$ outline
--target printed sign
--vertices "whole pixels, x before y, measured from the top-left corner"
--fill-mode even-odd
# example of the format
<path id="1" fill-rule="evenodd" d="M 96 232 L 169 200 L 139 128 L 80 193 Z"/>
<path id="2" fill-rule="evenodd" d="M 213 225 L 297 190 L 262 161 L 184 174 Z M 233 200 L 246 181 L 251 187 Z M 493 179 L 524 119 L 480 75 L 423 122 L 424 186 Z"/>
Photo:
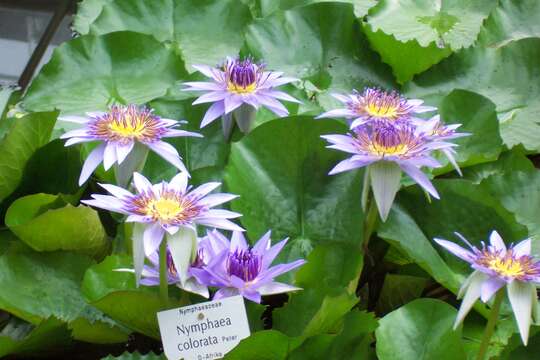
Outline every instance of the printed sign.
<path id="1" fill-rule="evenodd" d="M 160 312 L 157 315 L 165 354 L 169 360 L 203 360 L 220 359 L 243 339 L 250 335 L 250 331 L 243 298 L 241 295 Z"/>

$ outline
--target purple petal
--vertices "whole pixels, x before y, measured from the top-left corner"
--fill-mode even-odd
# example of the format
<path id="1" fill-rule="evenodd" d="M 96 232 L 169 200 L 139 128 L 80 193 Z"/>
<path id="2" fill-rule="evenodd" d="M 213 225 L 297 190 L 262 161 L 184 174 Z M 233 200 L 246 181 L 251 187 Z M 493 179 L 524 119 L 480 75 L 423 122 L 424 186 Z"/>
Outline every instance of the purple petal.
<path id="1" fill-rule="evenodd" d="M 171 145 L 163 141 L 158 141 L 156 142 L 146 144 L 150 147 L 150 148 L 164 159 L 179 169 L 179 170 L 187 173 L 188 172 L 179 155 L 176 149 Z"/>
<path id="2" fill-rule="evenodd" d="M 209 208 L 228 202 L 239 197 L 240 196 L 232 194 L 224 193 L 215 193 L 217 194 L 212 194 L 208 195 L 197 202 L 201 205 Z"/>
<path id="3" fill-rule="evenodd" d="M 179 173 L 173 177 L 169 183 L 169 187 L 179 192 L 184 193 L 186 192 L 188 183 L 188 174 L 184 172 Z"/>
<path id="4" fill-rule="evenodd" d="M 267 80 L 267 82 L 261 87 L 264 88 L 276 87 L 289 83 L 299 81 L 299 79 L 291 77 L 283 77 L 273 80 Z"/>
<path id="5" fill-rule="evenodd" d="M 289 292 L 293 291 L 302 290 L 301 288 L 300 288 L 283 283 L 277 282 L 272 282 L 263 285 L 257 288 L 258 292 L 262 295 L 271 295 Z"/>
<path id="6" fill-rule="evenodd" d="M 369 118 L 359 117 L 360 118 L 356 118 L 350 125 L 350 129 L 353 129 L 366 123 L 369 121 Z"/>
<path id="7" fill-rule="evenodd" d="M 243 290 L 242 292 L 241 290 L 241 295 L 247 299 L 251 301 L 256 303 L 260 303 L 261 301 L 261 294 L 255 291 Z"/>
<path id="8" fill-rule="evenodd" d="M 210 106 L 201 122 L 200 127 L 201 128 L 202 128 L 206 126 L 213 121 L 219 117 L 224 114 L 225 111 L 224 102 L 222 101 L 214 103 Z"/>
<path id="9" fill-rule="evenodd" d="M 196 223 L 206 226 L 221 229 L 233 231 L 245 231 L 243 228 L 232 222 L 226 219 L 221 219 L 201 217 L 196 219 Z"/>
<path id="10" fill-rule="evenodd" d="M 514 246 L 512 251 L 515 257 L 519 257 L 532 254 L 531 253 L 531 239 L 525 239 Z"/>
<path id="11" fill-rule="evenodd" d="M 151 192 L 152 190 L 152 185 L 148 179 L 141 174 L 137 172 L 133 173 L 133 182 L 139 194 L 140 193 L 144 193 Z"/>
<path id="12" fill-rule="evenodd" d="M 282 91 L 274 90 L 264 90 L 259 93 L 261 93 L 266 96 L 267 96 L 282 100 L 297 103 L 301 103 L 301 101 L 300 101 L 286 93 Z"/>
<path id="13" fill-rule="evenodd" d="M 254 252 L 261 255 L 265 254 L 270 248 L 271 242 L 271 231 L 269 230 L 259 239 L 253 247 L 253 252 Z"/>
<path id="14" fill-rule="evenodd" d="M 123 207 L 123 202 L 113 196 L 103 195 L 91 195 L 95 199 L 87 200 L 81 200 L 81 203 L 91 206 L 96 207 L 107 210 L 124 214 L 128 214 L 126 210 Z"/>
<path id="15" fill-rule="evenodd" d="M 267 107 L 273 112 L 282 117 L 288 115 L 288 110 L 278 101 L 271 97 L 266 96 L 262 95 L 258 95 L 257 98 L 258 102 Z"/>
<path id="16" fill-rule="evenodd" d="M 346 159 L 338 163 L 329 173 L 329 175 L 332 175 L 347 171 L 354 169 L 363 167 L 368 165 L 372 163 L 378 159 L 371 157 L 365 157 L 357 156 L 352 158 Z"/>
<path id="17" fill-rule="evenodd" d="M 288 238 L 287 238 L 283 240 L 274 245 L 269 249 L 265 252 L 263 254 L 262 264 L 262 268 L 263 270 L 268 269 L 274 260 L 281 251 L 286 244 L 288 240 Z"/>
<path id="18" fill-rule="evenodd" d="M 129 198 L 133 196 L 133 194 L 126 190 L 118 186 L 109 184 L 103 184 L 99 183 L 99 185 L 113 195 L 118 198 L 122 198 L 126 197 Z"/>
<path id="19" fill-rule="evenodd" d="M 239 295 L 239 293 L 238 289 L 232 288 L 222 288 L 216 292 L 213 297 L 213 300 L 223 299 L 223 298 Z"/>
<path id="20" fill-rule="evenodd" d="M 205 137 L 203 135 L 199 133 L 182 130 L 174 129 L 168 129 L 166 133 L 162 135 L 162 138 L 181 137 L 197 137 L 201 138 Z"/>
<path id="21" fill-rule="evenodd" d="M 196 99 L 192 104 L 193 105 L 224 100 L 225 98 L 229 96 L 229 92 L 220 89 L 219 91 L 213 91 L 205 94 Z"/>
<path id="22" fill-rule="evenodd" d="M 223 101 L 224 105 L 224 111 L 225 113 L 229 113 L 233 111 L 242 105 L 243 103 L 242 97 L 238 95 L 230 95 L 229 93 L 229 96 L 225 97 Z"/>
<path id="23" fill-rule="evenodd" d="M 103 158 L 103 162 L 104 168 L 106 171 L 110 169 L 113 164 L 117 161 L 116 150 L 116 144 L 114 143 L 107 143 L 104 153 Z"/>
<path id="24" fill-rule="evenodd" d="M 335 109 L 323 113 L 317 116 L 316 119 L 325 118 L 344 117 L 349 118 L 355 115 L 351 110 L 347 109 Z"/>
<path id="25" fill-rule="evenodd" d="M 491 277 L 482 283 L 481 288 L 481 300 L 485 303 L 487 303 L 491 298 L 500 288 L 506 284 L 506 282 L 495 277 Z"/>
<path id="26" fill-rule="evenodd" d="M 442 239 L 435 238 L 434 241 L 458 257 L 470 263 L 471 263 L 473 258 L 474 258 L 474 254 L 471 252 L 452 242 Z"/>
<path id="27" fill-rule="evenodd" d="M 401 170 L 394 162 L 380 161 L 370 165 L 369 170 L 371 181 L 371 185 L 376 203 L 382 220 L 386 221 L 396 194 L 400 187 Z"/>
<path id="28" fill-rule="evenodd" d="M 85 128 L 81 128 L 83 129 L 77 129 L 69 131 L 65 133 L 60 136 L 60 139 L 65 139 L 75 137 L 80 137 L 85 138 L 89 137 L 94 139 L 95 140 L 92 136 L 88 134 L 88 130 Z"/>
<path id="29" fill-rule="evenodd" d="M 242 214 L 235 212 L 223 209 L 209 209 L 204 215 L 204 217 L 221 218 L 229 219 L 241 217 L 243 215 Z"/>
<path id="30" fill-rule="evenodd" d="M 65 146 L 67 147 L 75 144 L 89 142 L 97 140 L 94 138 L 84 138 L 74 137 L 67 140 L 64 145 Z"/>
<path id="31" fill-rule="evenodd" d="M 154 221 L 150 218 L 150 217 L 142 215 L 132 214 L 126 218 L 125 222 L 130 222 L 145 223 L 149 223 Z"/>
<path id="32" fill-rule="evenodd" d="M 401 162 L 399 165 L 411 178 L 430 194 L 437 199 L 440 199 L 439 195 L 437 191 L 424 173 L 415 166 L 409 163 L 405 162 Z"/>
<path id="33" fill-rule="evenodd" d="M 498 251 L 501 251 L 506 252 L 506 246 L 501 236 L 495 231 L 493 231 L 490 236 L 490 243 L 493 248 Z"/>
<path id="34" fill-rule="evenodd" d="M 164 230 L 159 223 L 154 223 L 154 224 L 147 226 L 144 232 L 144 245 L 145 255 L 148 256 L 153 253 L 158 249 L 160 245 L 164 235 Z"/>
<path id="35" fill-rule="evenodd" d="M 58 120 L 63 121 L 81 124 L 83 124 L 87 123 L 90 119 L 86 117 L 73 115 L 69 115 L 71 116 L 60 116 L 59 115 Z"/>
<path id="36" fill-rule="evenodd" d="M 299 259 L 293 262 L 285 264 L 280 264 L 270 268 L 265 271 L 261 273 L 257 279 L 257 282 L 262 283 L 267 282 L 278 276 L 290 271 L 300 266 L 305 265 L 306 261 L 302 259 Z"/>
<path id="37" fill-rule="evenodd" d="M 221 90 L 224 88 L 223 87 L 216 83 L 208 82 L 186 82 L 181 85 L 184 85 L 190 87 L 190 89 L 183 89 L 186 90 Z"/>
<path id="38" fill-rule="evenodd" d="M 134 146 L 134 142 L 133 141 L 125 145 L 119 144 L 116 145 L 116 156 L 118 164 L 121 164 L 132 150 Z"/>
<path id="39" fill-rule="evenodd" d="M 219 182 L 209 182 L 199 186 L 190 192 L 189 194 L 195 198 L 198 199 L 202 198 L 220 186 L 222 184 Z"/>
<path id="40" fill-rule="evenodd" d="M 242 232 L 236 231 L 234 231 L 231 238 L 231 243 L 230 248 L 233 252 L 237 250 L 238 249 L 240 250 L 244 250 L 248 249 L 248 245 L 244 236 Z"/>
<path id="41" fill-rule="evenodd" d="M 206 76 L 214 79 L 215 80 L 219 80 L 217 76 L 217 73 L 218 75 L 220 71 L 219 70 L 206 65 L 192 65 L 192 67 Z"/>
<path id="42" fill-rule="evenodd" d="M 104 151 L 107 144 L 101 144 L 93 150 L 89 155 L 85 161 L 80 175 L 79 182 L 79 186 L 85 183 L 90 176 L 97 167 L 103 160 Z"/>

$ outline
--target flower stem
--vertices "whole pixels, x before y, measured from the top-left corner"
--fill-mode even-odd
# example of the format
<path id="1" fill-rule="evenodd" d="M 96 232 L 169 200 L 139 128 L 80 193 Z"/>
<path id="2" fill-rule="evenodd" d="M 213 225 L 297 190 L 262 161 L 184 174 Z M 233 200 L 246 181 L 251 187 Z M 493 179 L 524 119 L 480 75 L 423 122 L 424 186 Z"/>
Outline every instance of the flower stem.
<path id="1" fill-rule="evenodd" d="M 169 301 L 168 292 L 168 283 L 167 252 L 167 242 L 164 240 L 161 241 L 159 252 L 159 282 L 160 296 L 162 303 L 164 309 L 168 307 L 168 299 Z"/>
<path id="2" fill-rule="evenodd" d="M 365 216 L 364 222 L 363 245 L 364 254 L 368 254 L 368 249 L 369 241 L 372 235 L 376 225 L 378 217 L 377 207 L 374 200 L 371 196 L 368 201 L 368 210 Z"/>
<path id="3" fill-rule="evenodd" d="M 504 287 L 497 292 L 488 320 L 484 333 L 478 354 L 476 360 L 482 360 L 485 358 L 486 354 L 490 341 L 495 329 L 495 326 L 497 322 L 501 305 L 504 298 Z"/>

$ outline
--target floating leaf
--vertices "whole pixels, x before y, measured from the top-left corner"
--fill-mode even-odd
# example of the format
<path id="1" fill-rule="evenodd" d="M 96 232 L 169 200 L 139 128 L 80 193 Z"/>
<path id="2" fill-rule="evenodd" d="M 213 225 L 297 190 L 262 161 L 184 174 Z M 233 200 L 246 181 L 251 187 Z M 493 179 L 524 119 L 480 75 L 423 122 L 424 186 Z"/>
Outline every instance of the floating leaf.
<path id="1" fill-rule="evenodd" d="M 26 164 L 36 150 L 48 142 L 56 119 L 56 113 L 35 113 L 16 119 L 6 119 L 1 121 L 10 122 L 4 136 L 0 140 L 0 173 L 0 201 L 4 199 L 14 191 L 21 181 Z"/>
<path id="2" fill-rule="evenodd" d="M 380 360 L 414 360 L 425 359 L 452 360 L 467 359 L 461 341 L 461 327 L 455 331 L 452 328 L 457 314 L 457 310 L 445 302 L 433 299 L 417 299 L 383 317 L 379 322 L 379 326 L 376 331 L 377 345 L 377 355 Z"/>
<path id="3" fill-rule="evenodd" d="M 152 36 L 128 32 L 119 32 L 100 36 L 82 36 L 61 45 L 56 49 L 50 61 L 41 71 L 32 83 L 23 99 L 24 108 L 34 111 L 44 111 L 59 109 L 64 112 L 77 113 L 88 111 L 103 110 L 116 101 L 125 104 L 132 103 L 141 104 L 164 95 L 169 87 L 186 75 L 183 64 L 174 52 L 156 40 Z"/>
<path id="4" fill-rule="evenodd" d="M 38 251 L 51 251 L 62 250 L 75 251 L 91 255 L 98 256 L 104 253 L 108 246 L 107 236 L 101 223 L 97 212 L 89 207 L 81 206 L 75 207 L 69 204 L 65 204 L 59 196 L 44 194 L 34 194 L 17 199 L 10 207 L 7 212 L 5 221 L 10 230 L 29 246 Z"/>

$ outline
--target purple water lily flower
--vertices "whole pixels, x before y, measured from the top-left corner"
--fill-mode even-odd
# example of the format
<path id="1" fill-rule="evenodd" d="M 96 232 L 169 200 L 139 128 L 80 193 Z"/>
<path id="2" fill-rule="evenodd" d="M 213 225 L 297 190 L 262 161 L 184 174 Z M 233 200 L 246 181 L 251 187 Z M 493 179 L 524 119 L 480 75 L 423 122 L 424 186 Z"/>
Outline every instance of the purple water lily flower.
<path id="1" fill-rule="evenodd" d="M 434 111 L 438 108 L 422 105 L 424 100 L 416 99 L 406 99 L 396 91 L 389 92 L 376 88 L 365 88 L 362 94 L 353 89 L 353 93 L 348 95 L 332 94 L 332 96 L 344 104 L 345 108 L 331 110 L 320 115 L 316 118 L 328 118 L 343 117 L 351 121 L 350 127 L 351 129 L 374 120 L 379 121 L 383 120 L 391 122 L 413 118 L 415 114 Z"/>
<path id="2" fill-rule="evenodd" d="M 451 148 L 454 144 L 431 138 L 416 132 L 414 125 L 404 122 L 391 123 L 384 121 L 374 121 L 355 128 L 351 134 L 343 135 L 328 135 L 320 136 L 331 143 L 330 148 L 353 154 L 351 157 L 338 163 L 330 172 L 331 175 L 367 166 L 366 182 L 371 186 L 380 215 L 383 221 L 387 219 L 390 209 L 400 185 L 401 169 L 425 190 L 437 199 L 440 197 L 427 176 L 419 169 L 424 166 L 434 168 L 442 166 L 430 155 L 433 150 Z"/>
<path id="3" fill-rule="evenodd" d="M 204 65 L 194 65 L 193 67 L 206 76 L 211 78 L 212 82 L 187 82 L 183 84 L 187 86 L 184 90 L 193 91 L 203 91 L 207 92 L 192 103 L 194 104 L 213 103 L 205 114 L 200 126 L 204 127 L 222 115 L 224 122 L 224 131 L 227 132 L 227 128 L 232 122 L 233 113 L 240 130 L 245 133 L 249 132 L 254 118 L 255 110 L 262 106 L 266 107 L 280 117 L 288 115 L 288 110 L 277 100 L 282 100 L 299 103 L 295 98 L 282 91 L 277 91 L 273 88 L 299 80 L 291 77 L 284 77 L 282 72 L 265 71 L 264 65 L 255 63 L 249 56 L 243 60 L 228 58 L 221 68 L 214 68 Z"/>
<path id="4" fill-rule="evenodd" d="M 482 241 L 482 248 L 479 249 L 472 245 L 460 234 L 455 234 L 468 245 L 469 249 L 462 248 L 454 243 L 443 239 L 433 239 L 440 245 L 461 259 L 469 263 L 475 271 L 469 276 L 459 291 L 458 298 L 464 297 L 454 325 L 456 329 L 479 298 L 484 302 L 488 302 L 499 289 L 506 286 L 507 294 L 515 316 L 523 343 L 527 344 L 529 329 L 531 322 L 531 315 L 538 319 L 538 303 L 536 285 L 540 283 L 540 262 L 531 256 L 531 240 L 527 239 L 507 248 L 502 238 L 497 232 L 493 231 L 490 236 L 490 245 L 485 245 Z"/>
<path id="5" fill-rule="evenodd" d="M 195 277 L 189 276 L 183 285 L 179 273 L 174 263 L 170 250 L 167 250 L 167 281 L 169 285 L 175 285 L 184 290 L 208 298 L 209 294 L 208 287 L 198 282 Z M 139 284 L 146 286 L 159 286 L 160 282 L 159 265 L 159 252 L 156 252 L 147 257 L 152 265 L 144 265 L 142 269 L 142 277 Z M 121 272 L 130 272 L 134 273 L 135 269 L 128 269 L 123 268 L 115 270 Z"/>
<path id="6" fill-rule="evenodd" d="M 204 184 L 194 189 L 188 186 L 188 177 L 186 173 L 179 173 L 169 183 L 165 182 L 153 185 L 143 176 L 138 173 L 134 173 L 133 178 L 136 194 L 114 185 L 106 184 L 99 184 L 113 196 L 94 194 L 91 200 L 83 200 L 85 204 L 127 215 L 126 222 L 136 222 L 133 232 L 133 252 L 136 280 L 139 281 L 144 261 L 144 255 L 149 256 L 156 251 L 165 237 L 183 285 L 188 277 L 187 270 L 197 245 L 197 239 L 196 224 L 233 231 L 243 231 L 242 228 L 229 220 L 241 216 L 241 214 L 223 209 L 212 209 L 213 207 L 229 201 L 238 196 L 225 193 L 208 194 L 221 185 L 217 181 Z"/>
<path id="7" fill-rule="evenodd" d="M 168 183 L 164 181 L 153 186 L 143 175 L 134 172 L 133 180 L 137 193 L 133 194 L 126 190 L 117 186 L 109 184 L 99 184 L 113 196 L 96 194 L 92 195 L 93 200 L 82 200 L 85 204 L 115 212 L 128 215 L 126 222 L 137 222 L 147 224 L 144 234 L 144 242 L 145 254 L 149 256 L 157 250 L 165 233 L 174 234 L 182 227 L 193 227 L 197 224 L 233 231 L 244 231 L 241 227 L 227 219 L 238 218 L 242 214 L 222 209 L 210 209 L 213 207 L 235 199 L 237 195 L 222 193 L 208 194 L 222 184 L 218 182 L 210 182 L 193 189 L 188 186 L 188 178 L 186 173 L 179 173 Z"/>
<path id="8" fill-rule="evenodd" d="M 287 238 L 271 247 L 270 232 L 266 233 L 253 247 L 249 246 L 241 232 L 234 232 L 230 241 L 217 231 L 208 234 L 209 239 L 225 249 L 209 260 L 207 264 L 199 269 L 192 269 L 192 273 L 201 283 L 211 286 L 220 288 L 214 296 L 214 300 L 239 294 L 252 301 L 260 303 L 261 296 L 282 293 L 301 289 L 287 284 L 274 281 L 275 278 L 304 264 L 306 260 L 300 259 L 288 264 L 271 265 L 274 260 L 286 243 Z"/>
<path id="9" fill-rule="evenodd" d="M 416 121 L 417 131 L 433 139 L 442 140 L 450 140 L 472 135 L 469 133 L 463 133 L 455 131 L 462 125 L 460 124 L 453 124 L 445 125 L 440 119 L 440 115 L 436 115 L 428 120 Z M 447 158 L 452 165 L 459 174 L 462 175 L 461 170 L 454 157 L 455 153 L 455 150 L 451 148 L 444 148 L 440 150 Z"/>
<path id="10" fill-rule="evenodd" d="M 180 123 L 179 121 L 162 118 L 154 114 L 153 110 L 135 105 L 113 105 L 108 112 L 89 112 L 84 116 L 62 116 L 58 119 L 83 125 L 82 128 L 66 132 L 60 138 L 68 139 L 64 145 L 68 146 L 80 143 L 98 141 L 103 142 L 90 153 L 83 166 L 79 180 L 79 185 L 83 184 L 90 176 L 102 161 L 106 171 L 115 163 L 122 164 L 137 144 L 142 144 L 155 152 L 180 170 L 187 171 L 175 147 L 161 140 L 165 138 L 187 136 L 202 137 L 201 134 L 172 128 Z"/>

